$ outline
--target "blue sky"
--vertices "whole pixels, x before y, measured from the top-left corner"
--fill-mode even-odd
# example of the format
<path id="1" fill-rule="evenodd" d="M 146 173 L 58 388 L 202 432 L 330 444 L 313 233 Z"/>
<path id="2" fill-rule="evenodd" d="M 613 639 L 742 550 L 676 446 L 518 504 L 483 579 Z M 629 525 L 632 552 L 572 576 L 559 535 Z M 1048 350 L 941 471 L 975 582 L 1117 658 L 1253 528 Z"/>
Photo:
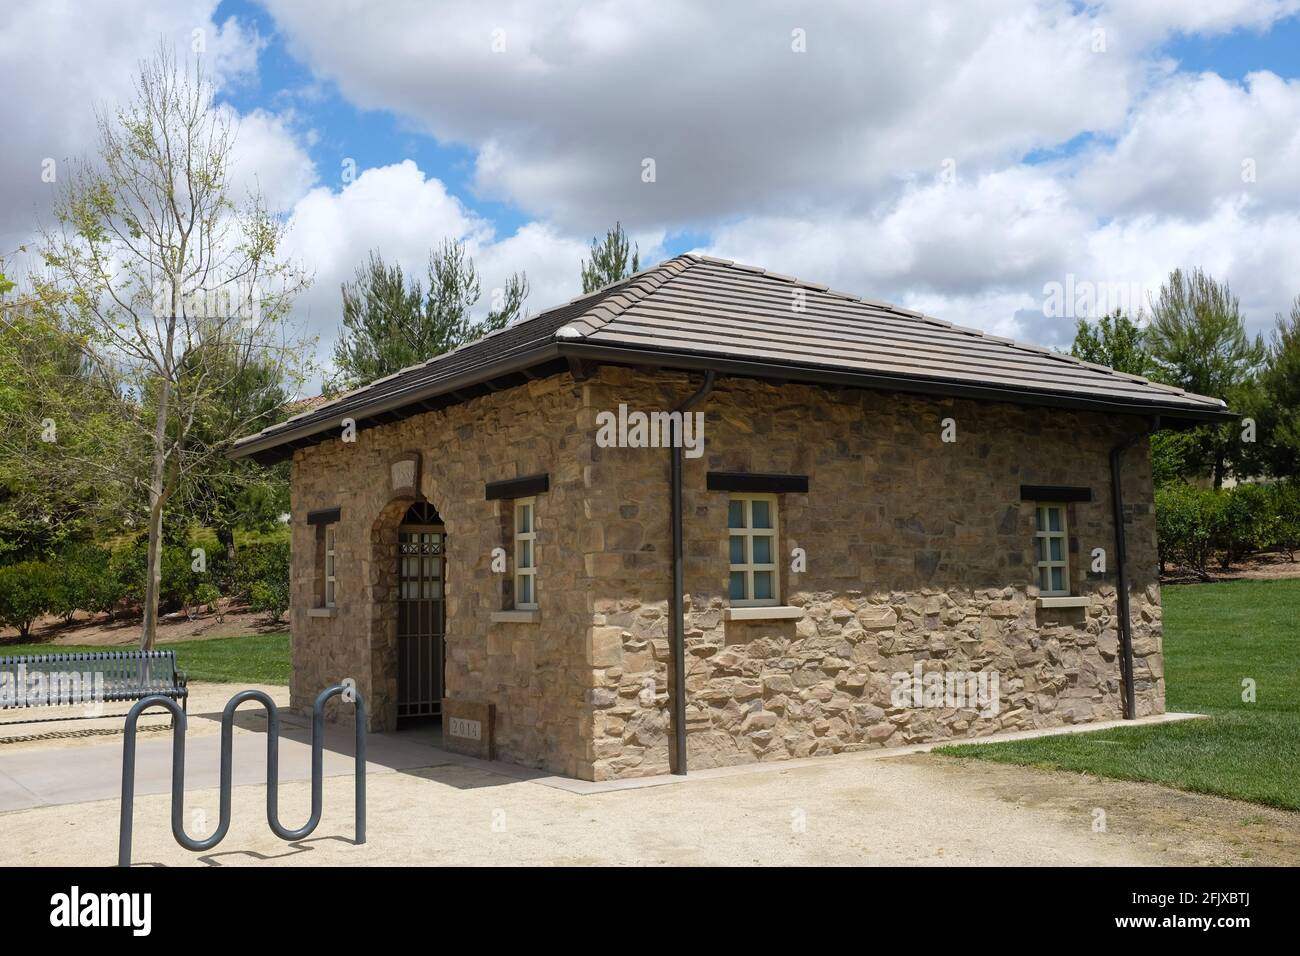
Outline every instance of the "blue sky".
<path id="1" fill-rule="evenodd" d="M 1210 71 L 1230 79 L 1241 80 L 1249 73 L 1261 70 L 1267 70 L 1292 79 L 1300 77 L 1300 18 L 1294 15 L 1277 21 L 1267 30 L 1239 28 L 1222 35 L 1177 35 L 1161 46 L 1159 51 L 1177 60 L 1181 70 L 1193 72 Z"/>
<path id="2" fill-rule="evenodd" d="M 620 219 L 638 243 L 644 264 L 693 249 L 915 308 L 954 322 L 1047 345 L 1068 346 L 1079 314 L 1051 315 L 1045 305 L 1051 286 L 1133 289 L 1137 309 L 1173 268 L 1199 266 L 1232 283 L 1252 329 L 1265 332 L 1300 290 L 1300 0 L 1203 0 L 1186 4 L 1123 0 L 983 0 L 868 4 L 837 0 L 806 6 L 748 0 L 511 4 L 455 0 L 391 0 L 381 5 L 331 0 L 132 0 L 67 8 L 28 0 L 6 7 L 4 66 L 8 75 L 36 75 L 59 59 L 60 84 L 36 84 L 0 105 L 7 149 L 0 155 L 0 242 L 7 251 L 31 239 L 52 193 L 31 174 L 45 158 L 83 155 L 93 147 L 93 107 L 129 99 L 132 67 L 164 41 L 187 53 L 195 28 L 210 38 L 203 62 L 219 82 L 220 100 L 240 118 L 238 185 L 262 188 L 286 214 L 286 250 L 315 277 L 294 313 L 327 359 L 338 325 L 339 288 L 372 249 L 418 273 L 431 249 L 447 237 L 465 241 L 490 291 L 516 270 L 529 276 L 531 312 L 565 301 L 579 291 L 579 263 L 591 237 Z M 359 174 L 345 181 L 342 162 L 351 159 Z"/>
<path id="3" fill-rule="evenodd" d="M 439 141 L 409 119 L 384 109 L 359 109 L 344 97 L 332 81 L 314 76 L 311 67 L 294 55 L 267 10 L 250 0 L 221 0 L 212 17 L 219 24 L 231 16 L 255 29 L 265 42 L 257 73 L 222 92 L 222 98 L 244 113 L 258 108 L 279 111 L 289 108 L 301 113 L 315 135 L 306 148 L 324 180 L 336 174 L 340 156 L 353 158 L 360 169 L 386 165 L 405 159 L 413 160 L 423 172 L 442 181 L 461 202 L 495 225 L 498 235 L 509 235 L 530 220 L 528 213 L 511 204 L 478 194 L 473 187 L 475 151 L 470 145 Z M 1281 18 L 1267 29 L 1240 27 L 1222 34 L 1174 33 L 1152 49 L 1152 58 L 1168 57 L 1176 61 L 1180 72 L 1209 72 L 1240 82 L 1250 73 L 1266 69 L 1290 80 L 1300 76 L 1300 15 Z M 1114 142 L 1102 132 L 1084 131 L 1060 142 L 1024 153 L 1023 163 L 1035 164 L 1071 157 L 1086 147 Z M 694 227 L 670 231 L 661 247 L 667 256 L 708 245 L 708 233 Z"/>

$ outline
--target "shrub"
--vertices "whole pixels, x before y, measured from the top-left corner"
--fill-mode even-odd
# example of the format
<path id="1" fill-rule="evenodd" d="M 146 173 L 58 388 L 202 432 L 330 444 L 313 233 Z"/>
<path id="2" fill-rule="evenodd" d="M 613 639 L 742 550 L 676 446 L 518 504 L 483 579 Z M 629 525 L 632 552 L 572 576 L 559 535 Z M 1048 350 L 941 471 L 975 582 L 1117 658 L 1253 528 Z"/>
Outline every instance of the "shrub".
<path id="1" fill-rule="evenodd" d="M 105 613 L 111 620 L 116 610 L 122 603 L 126 596 L 127 586 L 122 576 L 120 565 L 114 562 L 114 555 L 106 549 L 94 548 L 84 550 L 78 560 L 96 562 L 92 573 L 88 573 L 85 579 L 82 609 L 94 613 Z"/>
<path id="2" fill-rule="evenodd" d="M 1203 577 L 1208 577 L 1207 565 L 1221 533 L 1224 499 L 1221 492 L 1199 488 L 1179 482 L 1171 482 L 1162 486 L 1156 493 L 1156 511 L 1159 558 L 1162 572 L 1170 561 L 1186 565 Z"/>
<path id="3" fill-rule="evenodd" d="M 277 542 L 244 547 L 237 553 L 235 576 L 242 594 L 246 594 L 254 611 L 269 613 L 272 621 L 279 621 L 289 606 L 290 583 L 289 574 L 290 549 L 287 542 Z"/>
<path id="4" fill-rule="evenodd" d="M 253 585 L 252 592 L 251 606 L 254 611 L 268 613 L 271 622 L 279 622 L 289 607 L 288 580 L 281 585 L 276 582 L 258 582 Z"/>
<path id="5" fill-rule="evenodd" d="M 1273 543 L 1286 553 L 1290 562 L 1295 560 L 1297 550 L 1300 550 L 1300 480 L 1292 479 L 1272 486 L 1272 500 L 1274 515 L 1274 538 Z"/>
<path id="6" fill-rule="evenodd" d="M 254 545 L 247 545 L 239 549 L 236 555 L 233 577 L 235 583 L 234 596 L 249 600 L 253 599 L 253 588 L 258 583 L 282 582 L 286 592 L 288 584 L 290 552 L 288 542 L 271 542 Z"/>
<path id="7" fill-rule="evenodd" d="M 69 546 L 50 563 L 54 576 L 51 594 L 51 611 L 69 621 L 78 609 L 89 612 L 106 611 L 110 613 L 121 598 L 121 589 L 112 572 L 109 551 L 91 544 L 83 543 Z"/>
<path id="8" fill-rule="evenodd" d="M 82 589 L 83 581 L 80 567 L 76 567 L 61 554 L 50 563 L 51 570 L 48 594 L 48 605 L 46 610 L 59 617 L 66 623 L 71 622 L 76 611 L 81 608 Z"/>
<path id="9" fill-rule="evenodd" d="M 188 546 L 164 543 L 162 549 L 159 600 L 160 614 L 176 610 L 187 605 L 198 586 L 205 581 L 205 577 L 192 570 L 192 558 Z M 111 562 L 112 570 L 122 594 L 130 604 L 136 607 L 143 607 L 146 593 L 148 548 L 146 540 L 140 539 L 122 548 L 115 553 Z"/>
<path id="10" fill-rule="evenodd" d="M 55 575 L 48 564 L 38 561 L 25 561 L 0 568 L 0 624 L 15 627 L 24 641 L 30 637 L 33 622 L 42 614 L 50 609 Z"/>
<path id="11" fill-rule="evenodd" d="M 1277 523 L 1274 496 L 1267 487 L 1254 484 L 1240 484 L 1221 493 L 1220 516 L 1214 543 L 1220 552 L 1220 564 L 1225 569 L 1247 554 L 1274 543 Z"/>
<path id="12" fill-rule="evenodd" d="M 143 606 L 147 565 L 147 544 L 142 541 L 136 541 L 114 551 L 110 563 L 110 572 L 120 591 L 121 598 L 130 605 L 138 608 Z"/>
<path id="13" fill-rule="evenodd" d="M 187 611 L 191 619 L 196 616 L 205 605 L 209 611 L 215 610 L 218 606 L 221 594 L 217 586 L 209 581 L 197 585 L 187 604 Z"/>

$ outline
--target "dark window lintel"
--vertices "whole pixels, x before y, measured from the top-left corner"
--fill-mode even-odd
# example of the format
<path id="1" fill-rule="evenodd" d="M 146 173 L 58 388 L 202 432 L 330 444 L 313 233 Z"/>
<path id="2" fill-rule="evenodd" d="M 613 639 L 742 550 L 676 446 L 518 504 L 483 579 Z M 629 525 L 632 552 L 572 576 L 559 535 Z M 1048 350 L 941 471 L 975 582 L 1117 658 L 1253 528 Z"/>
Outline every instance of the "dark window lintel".
<path id="1" fill-rule="evenodd" d="M 503 500 L 529 497 L 549 491 L 549 475 L 544 473 L 512 479 L 490 482 L 485 485 L 486 500 Z"/>
<path id="2" fill-rule="evenodd" d="M 336 507 L 332 508 L 316 510 L 307 512 L 307 525 L 324 525 L 336 523 L 340 520 L 341 514 L 341 507 Z"/>
<path id="3" fill-rule="evenodd" d="M 1030 501 L 1053 502 L 1090 502 L 1094 499 L 1091 487 L 1020 485 L 1020 500 Z"/>
<path id="4" fill-rule="evenodd" d="M 714 491 L 765 493 L 807 493 L 809 488 L 809 477 L 804 475 L 761 473 L 719 472 L 707 472 L 707 490 Z"/>

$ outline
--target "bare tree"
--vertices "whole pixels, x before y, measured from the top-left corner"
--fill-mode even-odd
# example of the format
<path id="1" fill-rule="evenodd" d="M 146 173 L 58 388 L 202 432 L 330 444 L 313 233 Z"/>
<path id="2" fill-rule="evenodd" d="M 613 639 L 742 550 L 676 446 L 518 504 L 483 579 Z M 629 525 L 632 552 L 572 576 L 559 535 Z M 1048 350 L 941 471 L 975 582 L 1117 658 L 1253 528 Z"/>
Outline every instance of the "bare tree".
<path id="1" fill-rule="evenodd" d="M 289 340 L 286 317 L 291 298 L 307 284 L 307 278 L 279 255 L 284 221 L 267 210 L 256 191 L 238 205 L 231 197 L 230 172 L 236 132 L 228 113 L 214 106 L 211 87 L 197 61 L 192 68 L 181 68 L 164 43 L 155 58 L 141 65 L 130 104 L 98 115 L 98 155 L 76 166 L 61 192 L 54 227 L 45 231 L 44 257 L 49 273 L 42 281 L 49 300 L 64 303 L 68 322 L 83 329 L 89 358 L 100 367 L 114 369 L 129 386 L 120 392 L 150 448 L 147 481 L 148 559 L 141 647 L 152 648 L 157 629 L 164 511 L 177 488 L 215 456 L 223 454 L 245 423 L 229 420 L 229 435 L 202 434 L 193 425 L 254 364 L 276 366 L 288 379 L 302 374 L 300 343 Z"/>

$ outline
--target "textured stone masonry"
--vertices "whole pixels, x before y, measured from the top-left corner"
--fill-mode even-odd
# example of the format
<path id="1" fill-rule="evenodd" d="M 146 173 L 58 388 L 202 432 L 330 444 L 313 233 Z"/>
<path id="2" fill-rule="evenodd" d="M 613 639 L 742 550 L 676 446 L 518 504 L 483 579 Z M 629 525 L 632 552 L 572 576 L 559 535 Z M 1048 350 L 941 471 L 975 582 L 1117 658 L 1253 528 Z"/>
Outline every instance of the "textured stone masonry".
<path id="1" fill-rule="evenodd" d="M 1110 447 L 1142 426 L 1134 421 L 1088 413 L 723 378 L 698 409 L 705 413 L 705 455 L 685 463 L 687 714 L 689 765 L 694 768 L 813 755 L 1116 718 L 1122 715 L 1108 456 Z M 353 675 L 370 694 L 374 727 L 391 727 L 395 718 L 394 590 L 396 526 L 412 498 L 391 499 L 389 462 L 412 449 L 422 455 L 421 490 L 447 521 L 447 696 L 495 703 L 500 758 L 592 780 L 668 771 L 670 742 L 668 593 L 671 579 L 667 450 L 597 447 L 596 415 L 624 404 L 647 411 L 668 409 L 698 387 L 698 378 L 604 366 L 585 383 L 563 374 L 360 433 L 354 446 L 334 441 L 295 453 L 293 475 L 294 547 L 293 702 L 302 708 L 331 680 Z M 781 601 L 804 612 L 794 620 L 727 621 L 727 493 L 705 490 L 706 470 L 808 474 L 809 493 L 780 495 Z M 1163 713 L 1164 696 L 1152 485 L 1147 444 L 1141 440 L 1127 454 L 1124 472 L 1139 713 Z M 539 623 L 493 624 L 489 613 L 501 607 L 501 580 L 487 566 L 492 547 L 503 546 L 501 502 L 484 501 L 485 481 L 549 472 L 551 490 L 537 500 Z M 1089 486 L 1095 500 L 1068 505 L 1072 591 L 1090 598 L 1087 608 L 1039 609 L 1033 571 L 1033 503 L 1020 501 L 1020 484 Z M 1002 695 L 996 717 L 965 708 L 895 707 L 890 695 L 893 673 L 997 670 Z M 339 608 L 336 618 L 312 617 L 314 531 L 303 522 L 306 511 L 339 505 Z M 1086 573 L 1095 546 L 1108 552 L 1107 574 Z M 789 573 L 790 549 L 807 551 L 807 572 Z M 957 442 L 939 441 L 943 418 L 957 421 Z"/>

